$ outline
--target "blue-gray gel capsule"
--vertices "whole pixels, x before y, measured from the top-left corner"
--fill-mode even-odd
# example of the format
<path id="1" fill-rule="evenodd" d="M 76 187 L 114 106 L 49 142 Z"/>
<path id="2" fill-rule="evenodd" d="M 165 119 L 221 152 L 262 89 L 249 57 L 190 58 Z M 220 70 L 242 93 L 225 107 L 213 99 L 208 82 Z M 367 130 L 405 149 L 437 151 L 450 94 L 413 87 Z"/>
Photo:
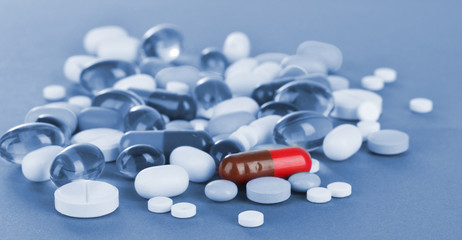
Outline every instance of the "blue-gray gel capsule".
<path id="1" fill-rule="evenodd" d="M 209 154 L 213 157 L 218 167 L 219 163 L 223 160 L 223 158 L 230 154 L 232 154 L 242 152 L 245 150 L 243 146 L 239 143 L 236 141 L 228 139 L 224 139 L 216 142 L 211 148 Z"/>
<path id="2" fill-rule="evenodd" d="M 172 131 L 166 130 L 162 131 L 132 131 L 125 133 L 120 142 L 122 150 L 130 146 L 141 144 L 146 144 L 161 150 L 168 161 L 171 152 L 176 148 L 180 146 L 189 146 L 197 148 L 203 151 L 208 152 L 213 143 L 212 139 L 206 132 L 202 131 Z"/>
<path id="3" fill-rule="evenodd" d="M 223 81 L 217 78 L 205 77 L 198 81 L 193 91 L 194 97 L 196 99 L 197 103 L 201 105 L 204 109 L 208 109 L 220 102 L 231 98 L 232 94 L 227 84 Z"/>
<path id="4" fill-rule="evenodd" d="M 142 170 L 149 167 L 155 166 L 164 165 L 166 161 L 163 153 L 159 150 L 150 146 L 150 145 L 139 144 L 127 148 L 120 153 L 116 161 L 116 165 L 120 173 L 124 176 L 130 178 L 135 178 L 138 173 Z"/>
<path id="5" fill-rule="evenodd" d="M 146 104 L 156 109 L 159 113 L 167 115 L 171 120 L 179 119 L 190 120 L 194 119 L 196 115 L 197 108 L 196 103 L 191 96 L 187 95 L 178 94 L 160 90 L 153 91 L 149 91 L 134 89 L 130 89 L 137 94 L 145 100 Z"/>
<path id="6" fill-rule="evenodd" d="M 143 59 L 139 65 L 140 71 L 141 73 L 151 75 L 149 76 L 155 77 L 158 72 L 163 69 L 172 66 L 171 64 L 167 63 L 161 59 L 156 57 L 147 57 Z"/>
<path id="7" fill-rule="evenodd" d="M 143 37 L 141 47 L 143 51 L 145 56 L 152 57 L 158 57 L 166 62 L 170 62 L 174 60 L 179 57 L 182 51 L 183 47 L 183 38 L 181 34 L 174 25 L 166 24 L 160 24 L 153 27 L 146 32 Z"/>
<path id="8" fill-rule="evenodd" d="M 79 114 L 78 117 L 78 125 L 80 131 L 95 128 L 111 128 L 119 130 L 123 130 L 123 122 L 121 114 L 115 110 L 109 108 L 97 107 L 91 107 L 83 109 Z"/>
<path id="9" fill-rule="evenodd" d="M 81 179 L 88 180 L 93 180 L 98 178 L 103 171 L 105 164 L 104 156 L 100 149 L 92 144 L 84 143 L 80 143 L 69 146 L 59 153 L 55 158 L 50 168 L 50 179 L 55 185 L 59 187 L 73 181 Z"/>
<path id="10" fill-rule="evenodd" d="M 165 123 L 163 118 L 161 114 L 156 110 L 151 107 L 144 105 L 136 106 L 131 108 L 129 112 L 125 115 L 124 119 L 124 123 L 125 131 L 133 131 L 154 130 L 161 130 L 165 129 Z"/>
<path id="11" fill-rule="evenodd" d="M 273 136 L 276 143 L 292 146 L 300 146 L 310 151 L 315 149 L 321 146 L 324 138 L 333 128 L 332 122 L 325 116 L 319 113 L 310 111 L 298 111 L 289 114 L 279 120 L 274 129 Z"/>
<path id="12" fill-rule="evenodd" d="M 65 137 L 62 131 L 54 125 L 46 123 L 26 123 L 13 128 L 4 133 L 0 139 L 0 157 L 5 160 L 12 163 L 21 164 L 24 157 L 28 153 L 40 148 L 51 145 L 65 146 Z"/>
<path id="13" fill-rule="evenodd" d="M 80 83 L 83 88 L 90 92 L 94 94 L 104 89 L 112 87 L 117 81 L 121 79 L 137 73 L 138 71 L 137 67 L 132 63 L 124 61 L 118 60 L 102 60 L 95 62 L 83 69 L 80 76 Z"/>
<path id="14" fill-rule="evenodd" d="M 55 126 L 62 131 L 65 137 L 66 141 L 69 140 L 72 134 L 71 130 L 70 129 L 64 122 L 57 118 L 51 115 L 49 115 L 43 114 L 45 115 L 40 115 L 36 120 L 37 123 L 46 123 L 51 124 Z"/>
<path id="15" fill-rule="evenodd" d="M 252 98 L 260 105 L 261 105 L 267 102 L 275 100 L 274 99 L 274 97 L 277 90 L 284 85 L 293 80 L 291 79 L 289 80 L 279 81 L 263 84 L 254 89 L 251 95 Z"/>
<path id="16" fill-rule="evenodd" d="M 228 63 L 227 59 L 221 51 L 215 48 L 206 48 L 201 52 L 200 61 L 201 69 L 204 71 L 208 71 L 215 72 L 223 74 L 226 69 L 227 68 L 229 63 Z"/>
<path id="17" fill-rule="evenodd" d="M 284 116 L 288 114 L 299 110 L 294 106 L 288 103 L 282 102 L 277 102 L 271 101 L 262 105 L 259 112 L 258 113 L 258 118 L 260 118 L 271 115 L 277 115 Z"/>
<path id="18" fill-rule="evenodd" d="M 34 122 L 47 122 L 47 119 L 51 121 L 51 118 L 54 118 L 53 122 L 48 122 L 54 125 L 59 121 L 61 125 L 57 127 L 62 130 L 66 137 L 70 136 L 69 134 L 73 133 L 76 129 L 78 120 L 77 119 L 77 115 L 71 110 L 66 107 L 62 106 L 52 106 L 48 103 L 47 105 L 35 107 L 28 111 L 25 118 L 25 123 Z M 38 118 L 46 118 L 39 121 Z M 60 103 L 58 102 L 52 104 L 55 105 Z"/>
<path id="19" fill-rule="evenodd" d="M 101 91 L 93 98 L 92 102 L 92 106 L 102 107 L 112 109 L 118 112 L 123 116 L 134 106 L 145 105 L 144 100 L 136 94 L 130 91 L 115 89 L 106 89 Z"/>
<path id="20" fill-rule="evenodd" d="M 275 102 L 286 102 L 294 105 L 297 109 L 302 110 L 306 110 L 318 112 L 327 116 L 328 116 L 334 107 L 334 100 L 330 89 L 319 83 L 314 81 L 306 80 L 297 80 L 286 84 L 277 90 L 275 97 Z"/>

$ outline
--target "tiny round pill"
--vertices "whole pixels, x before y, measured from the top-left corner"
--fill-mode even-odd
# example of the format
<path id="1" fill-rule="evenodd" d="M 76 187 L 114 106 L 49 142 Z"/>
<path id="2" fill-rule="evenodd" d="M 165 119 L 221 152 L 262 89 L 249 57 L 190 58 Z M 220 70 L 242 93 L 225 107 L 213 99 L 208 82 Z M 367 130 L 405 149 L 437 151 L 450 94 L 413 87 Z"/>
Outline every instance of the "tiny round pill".
<path id="1" fill-rule="evenodd" d="M 418 113 L 428 113 L 432 111 L 433 107 L 433 103 L 430 99 L 424 98 L 415 98 L 410 100 L 409 106 L 412 111 Z"/>
<path id="2" fill-rule="evenodd" d="M 236 184 L 231 181 L 227 180 L 220 179 L 218 180 L 212 181 L 207 184 L 204 190 L 206 197 L 214 201 L 222 202 L 227 201 L 229 201 L 235 198 L 238 192 L 238 189 Z"/>
<path id="3" fill-rule="evenodd" d="M 397 130 L 393 130 L 387 129 L 388 130 L 383 130 L 373 133 L 369 134 L 367 138 L 367 146 L 370 151 L 377 154 L 386 155 L 394 155 L 402 153 L 408 150 L 409 146 L 409 136 L 405 133 Z"/>
<path id="4" fill-rule="evenodd" d="M 319 176 L 315 174 L 307 172 L 299 172 L 289 177 L 288 181 L 290 182 L 292 190 L 294 191 L 301 192 L 305 192 L 309 189 L 315 187 L 319 187 L 321 183 L 321 180 Z"/>
<path id="5" fill-rule="evenodd" d="M 396 70 L 390 68 L 382 67 L 383 68 L 379 68 L 375 69 L 374 74 L 376 76 L 382 78 L 385 83 L 388 83 L 396 81 L 397 75 L 397 74 Z"/>
<path id="6" fill-rule="evenodd" d="M 55 101 L 63 99 L 66 97 L 66 88 L 60 85 L 49 85 L 43 88 L 43 96 L 45 100 L 51 101 Z"/>
<path id="7" fill-rule="evenodd" d="M 196 214 L 196 205 L 186 202 L 179 202 L 181 203 L 177 203 L 171 206 L 171 214 L 173 217 L 180 218 L 190 218 L 195 216 Z"/>
<path id="8" fill-rule="evenodd" d="M 352 193 L 352 188 L 350 184 L 343 182 L 334 182 L 327 185 L 327 189 L 328 189 L 331 191 L 332 197 L 341 198 L 347 197 L 351 195 Z"/>
<path id="9" fill-rule="evenodd" d="M 331 190 L 321 187 L 316 187 L 314 188 L 310 188 L 307 192 L 307 200 L 313 203 L 326 203 L 330 201 L 332 197 L 332 195 Z"/>
<path id="10" fill-rule="evenodd" d="M 154 197 L 148 200 L 148 209 L 150 212 L 157 213 L 166 213 L 170 211 L 173 204 L 173 202 L 171 198 L 160 196 L 156 197 Z"/>
<path id="11" fill-rule="evenodd" d="M 248 210 L 248 211 L 241 212 L 238 216 L 238 224 L 244 227 L 258 227 L 264 224 L 264 216 L 262 212 L 252 210 Z"/>
<path id="12" fill-rule="evenodd" d="M 372 102 L 367 101 L 360 104 L 357 110 L 357 115 L 360 121 L 377 121 L 379 118 L 381 113 L 381 109 L 375 104 Z"/>
<path id="13" fill-rule="evenodd" d="M 384 80 L 381 78 L 377 76 L 366 76 L 362 78 L 361 83 L 362 87 L 369 90 L 374 91 L 378 91 L 383 89 L 384 87 Z"/>

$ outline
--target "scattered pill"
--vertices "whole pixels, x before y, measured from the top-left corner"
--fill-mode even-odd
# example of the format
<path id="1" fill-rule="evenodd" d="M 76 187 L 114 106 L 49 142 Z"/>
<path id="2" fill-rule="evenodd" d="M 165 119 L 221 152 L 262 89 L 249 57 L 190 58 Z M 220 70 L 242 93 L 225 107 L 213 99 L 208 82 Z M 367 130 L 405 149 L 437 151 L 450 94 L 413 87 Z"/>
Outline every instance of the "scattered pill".
<path id="1" fill-rule="evenodd" d="M 133 37 L 126 36 L 128 37 L 123 37 L 109 40 L 101 42 L 97 47 L 96 54 L 99 58 L 104 59 L 111 59 L 122 60 L 132 62 L 136 60 L 138 56 L 139 44 L 139 40 Z"/>
<path id="2" fill-rule="evenodd" d="M 282 69 L 280 64 L 278 63 L 273 62 L 269 61 L 270 62 L 266 62 L 262 63 L 255 68 L 253 69 L 253 73 L 264 76 L 271 81 L 275 78 Z"/>
<path id="3" fill-rule="evenodd" d="M 225 100 L 231 99 L 232 95 L 231 91 L 227 85 L 222 80 L 206 77 L 199 80 L 193 90 L 193 94 L 198 104 L 204 108 L 208 109 Z"/>
<path id="4" fill-rule="evenodd" d="M 291 192 L 291 184 L 286 180 L 281 178 L 275 177 L 259 177 L 261 178 L 256 178 L 250 181 L 246 184 L 246 194 L 248 199 L 255 202 L 263 204 L 272 204 L 279 203 L 285 201 L 290 198 Z"/>
<path id="5" fill-rule="evenodd" d="M 361 79 L 361 84 L 363 88 L 373 91 L 378 91 L 383 89 L 384 87 L 384 80 L 381 78 L 377 76 L 366 76 Z"/>
<path id="6" fill-rule="evenodd" d="M 99 148 L 102 152 L 104 156 L 105 161 L 108 162 L 115 161 L 119 154 L 119 144 L 123 135 L 123 132 L 115 129 L 105 128 L 93 128 L 86 130 L 82 131 L 74 135 L 71 140 L 72 143 L 89 143 L 94 145 Z"/>
<path id="7" fill-rule="evenodd" d="M 46 146 L 33 151 L 27 154 L 24 158 L 21 165 L 22 172 L 25 178 L 31 181 L 36 182 L 42 182 L 50 180 L 50 168 L 52 163 L 55 158 L 64 148 L 60 146 L 50 145 L 51 146 Z"/>
<path id="8" fill-rule="evenodd" d="M 171 81 L 166 83 L 165 90 L 172 93 L 180 94 L 184 95 L 189 93 L 189 86 L 185 83 L 177 81 Z"/>
<path id="9" fill-rule="evenodd" d="M 248 37 L 245 33 L 239 32 L 235 32 L 231 33 L 227 36 L 223 46 L 223 54 L 227 57 L 228 61 L 233 62 L 249 56 L 250 52 L 250 41 Z"/>
<path id="10" fill-rule="evenodd" d="M 357 115 L 360 121 L 374 121 L 374 122 L 378 120 L 381 114 L 381 110 L 377 105 L 372 102 L 364 102 L 360 104 L 357 109 Z"/>
<path id="11" fill-rule="evenodd" d="M 323 143 L 323 147 L 324 153 L 329 159 L 337 161 L 342 161 L 347 159 L 356 153 L 360 149 L 362 142 L 362 135 L 360 130 L 356 126 L 349 124 L 343 124 L 338 126 L 328 133 L 324 139 Z"/>
<path id="12" fill-rule="evenodd" d="M 371 102 L 377 105 L 377 107 L 382 111 L 382 97 L 375 93 L 370 91 L 359 89 L 346 89 L 333 92 L 334 103 L 335 107 L 331 115 L 333 117 L 346 120 L 358 120 L 357 110 L 361 103 L 366 102 Z"/>
<path id="13" fill-rule="evenodd" d="M 368 135 L 372 133 L 380 131 L 381 126 L 379 122 L 371 121 L 359 121 L 357 124 L 358 129 L 360 130 L 363 137 L 363 141 L 365 141 L 366 140 Z"/>
<path id="14" fill-rule="evenodd" d="M 140 144 L 129 147 L 125 149 L 121 152 L 116 160 L 116 165 L 119 171 L 123 176 L 134 179 L 139 172 L 144 169 L 150 167 L 155 166 L 164 165 L 166 161 L 163 153 L 159 150 L 152 147 L 148 145 L 144 145 Z"/>
<path id="15" fill-rule="evenodd" d="M 307 192 L 307 200 L 313 203 L 326 203 L 330 201 L 332 197 L 332 195 L 331 190 L 321 187 L 313 187 L 315 188 L 310 188 Z"/>
<path id="16" fill-rule="evenodd" d="M 62 214 L 70 217 L 81 218 L 93 218 L 103 216 L 113 212 L 119 207 L 119 192 L 116 187 L 106 182 L 86 180 L 81 180 L 79 181 L 72 182 L 60 187 L 55 191 L 54 195 L 55 209 Z"/>
<path id="17" fill-rule="evenodd" d="M 143 170 L 136 175 L 134 184 L 136 192 L 142 197 L 149 199 L 153 197 L 159 196 L 172 197 L 177 196 L 185 192 L 188 187 L 189 183 L 189 177 L 187 172 L 182 167 L 174 165 L 164 165 L 160 166 L 156 166 L 143 169 Z"/>
<path id="18" fill-rule="evenodd" d="M 216 72 L 222 74 L 224 73 L 228 65 L 228 61 L 226 57 L 222 52 L 217 49 L 213 48 L 206 48 L 201 52 L 200 61 L 201 65 L 201 69 L 205 71 L 211 71 Z"/>
<path id="19" fill-rule="evenodd" d="M 249 211 L 246 211 L 239 213 L 238 218 L 238 224 L 244 227 L 258 227 L 264 224 L 264 216 L 262 212 L 251 210 L 247 210 Z"/>
<path id="20" fill-rule="evenodd" d="M 318 57 L 323 60 L 327 67 L 328 67 L 329 71 L 333 72 L 337 71 L 341 68 L 343 61 L 343 57 L 342 53 L 339 48 L 334 45 L 328 43 L 316 41 L 305 41 L 298 46 L 297 51 L 297 55 L 303 55 L 314 56 Z"/>
<path id="21" fill-rule="evenodd" d="M 289 183 L 290 182 L 292 190 L 299 192 L 305 192 L 309 189 L 315 187 L 319 187 L 321 183 L 321 180 L 318 175 L 314 174 L 315 173 L 304 172 L 300 172 L 292 175 L 288 178 Z"/>
<path id="22" fill-rule="evenodd" d="M 386 155 L 394 155 L 402 153 L 408 150 L 409 146 L 409 137 L 406 133 L 396 130 L 387 129 L 383 130 L 369 134 L 367 138 L 367 146 L 370 151 L 377 154 Z"/>
<path id="23" fill-rule="evenodd" d="M 210 154 L 214 159 L 218 167 L 219 163 L 223 160 L 223 158 L 230 154 L 237 153 L 244 151 L 244 147 L 238 142 L 230 139 L 222 139 L 217 141 L 216 141 L 214 145 L 212 146 L 210 150 Z"/>
<path id="24" fill-rule="evenodd" d="M 251 113 L 244 111 L 239 112 L 234 112 L 217 116 L 212 118 L 207 125 L 206 130 L 212 137 L 223 134 L 229 134 L 235 131 L 240 127 L 249 124 L 255 120 L 255 115 Z"/>
<path id="25" fill-rule="evenodd" d="M 320 168 L 320 164 L 319 160 L 313 159 L 312 157 L 312 166 L 309 172 L 312 173 L 316 173 L 318 172 Z"/>
<path id="26" fill-rule="evenodd" d="M 66 88 L 60 85 L 49 85 L 43 88 L 43 96 L 45 100 L 50 101 L 56 101 L 64 99 L 66 96 Z"/>
<path id="27" fill-rule="evenodd" d="M 150 91 L 154 91 L 156 88 L 156 83 L 153 77 L 147 74 L 136 74 L 131 76 L 121 79 L 114 84 L 113 88 L 122 90 L 137 89 L 145 90 Z"/>
<path id="28" fill-rule="evenodd" d="M 308 71 L 303 68 L 297 65 L 288 65 L 279 72 L 277 78 L 281 80 L 289 79 L 303 76 L 308 75 Z"/>
<path id="29" fill-rule="evenodd" d="M 281 61 L 281 65 L 284 69 L 285 68 L 289 66 L 298 66 L 305 70 L 306 72 L 310 74 L 315 73 L 325 75 L 328 73 L 328 68 L 324 60 L 317 56 L 301 55 L 293 55 L 285 58 Z"/>
<path id="30" fill-rule="evenodd" d="M 396 70 L 389 68 L 378 68 L 374 70 L 374 75 L 381 78 L 386 83 L 388 83 L 396 81 L 397 75 L 397 74 Z"/>
<path id="31" fill-rule="evenodd" d="M 132 131 L 155 130 L 161 130 L 165 129 L 165 122 L 163 117 L 158 111 L 151 107 L 143 105 L 139 105 L 131 108 L 124 118 L 124 123 L 125 131 Z"/>
<path id="32" fill-rule="evenodd" d="M 255 58 L 259 63 L 270 62 L 280 63 L 284 58 L 288 56 L 288 55 L 284 53 L 273 52 L 269 52 L 267 53 L 263 53 L 256 56 L 255 57 Z"/>
<path id="33" fill-rule="evenodd" d="M 78 117 L 78 126 L 80 131 L 95 128 L 110 128 L 114 129 L 123 130 L 123 122 L 121 114 L 115 110 L 107 108 L 99 107 L 91 107 L 83 109 L 79 114 Z"/>
<path id="34" fill-rule="evenodd" d="M 194 128 L 189 121 L 183 120 L 174 120 L 170 121 L 166 124 L 165 129 L 166 130 L 172 131 L 175 130 L 182 131 L 180 130 L 190 131 L 194 130 Z"/>
<path id="35" fill-rule="evenodd" d="M 51 122 L 43 121 L 42 122 L 50 123 L 58 127 L 64 134 L 67 139 L 70 135 L 70 134 L 74 132 L 77 126 L 77 117 L 75 113 L 69 109 L 65 107 L 57 106 L 44 105 L 35 107 L 28 111 L 24 120 L 25 123 L 32 122 L 40 122 L 40 119 L 45 120 L 44 117 L 48 118 L 52 118 L 60 124 L 55 124 Z"/>
<path id="36" fill-rule="evenodd" d="M 204 182 L 209 180 L 214 174 L 216 170 L 215 160 L 207 153 L 199 149 L 188 146 L 182 146 L 176 148 L 171 152 L 170 157 L 170 164 L 180 166 L 184 168 L 188 174 L 190 182 Z"/>
<path id="37" fill-rule="evenodd" d="M 346 89 L 350 88 L 349 87 L 349 80 L 345 77 L 337 75 L 328 75 L 326 78 L 328 81 L 332 90 L 332 91 L 336 91 Z"/>
<path id="38" fill-rule="evenodd" d="M 327 185 L 327 189 L 328 189 L 331 191 L 332 197 L 338 198 L 342 198 L 350 196 L 352 193 L 352 188 L 350 184 L 343 182 L 334 182 Z"/>
<path id="39" fill-rule="evenodd" d="M 284 116 L 290 113 L 298 111 L 296 107 L 289 103 L 283 102 L 277 102 L 271 101 L 264 103 L 261 107 L 259 113 L 258 111 L 258 116 L 259 118 L 271 115 L 275 115 Z"/>
<path id="40" fill-rule="evenodd" d="M 171 198 L 160 196 L 156 197 L 154 197 L 148 200 L 148 209 L 150 212 L 157 213 L 165 213 L 170 212 L 173 202 Z"/>
<path id="41" fill-rule="evenodd" d="M 213 116 L 211 117 L 217 117 L 217 116 L 229 113 L 236 112 L 242 112 L 240 111 L 248 112 L 255 116 L 259 110 L 259 107 L 257 103 L 252 98 L 246 97 L 237 97 L 235 98 L 229 99 L 221 102 L 214 106 Z"/>
<path id="42" fill-rule="evenodd" d="M 235 183 L 231 182 L 232 181 L 225 180 L 219 179 L 221 180 L 215 180 L 210 182 L 206 185 L 204 190 L 206 197 L 213 201 L 222 202 L 229 201 L 235 198 L 238 192 L 238 189 Z"/>
<path id="43" fill-rule="evenodd" d="M 128 37 L 128 34 L 125 29 L 122 28 L 118 26 L 104 26 L 100 27 L 94 28 L 87 32 L 87 34 L 85 35 L 83 44 L 86 51 L 90 54 L 96 54 L 98 48 L 100 44 L 110 40 L 115 40 Z"/>
<path id="44" fill-rule="evenodd" d="M 415 98 L 410 100 L 409 106 L 412 111 L 418 113 L 428 113 L 432 111 L 433 107 L 433 103 L 430 99 L 422 98 Z"/>
<path id="45" fill-rule="evenodd" d="M 71 97 L 68 99 L 68 103 L 78 106 L 82 108 L 86 108 L 91 106 L 91 98 L 87 97 L 88 96 L 78 95 L 80 96 L 75 96 Z"/>
<path id="46" fill-rule="evenodd" d="M 171 215 L 176 218 L 180 218 L 182 219 L 194 217 L 196 214 L 196 205 L 186 202 L 179 202 L 181 203 L 177 203 L 171 206 Z"/>
<path id="47" fill-rule="evenodd" d="M 80 75 L 83 69 L 97 61 L 97 59 L 95 56 L 85 55 L 76 55 L 70 57 L 66 60 L 64 64 L 63 69 L 64 74 L 67 79 L 74 83 L 79 83 L 80 79 Z"/>
<path id="48" fill-rule="evenodd" d="M 151 28 L 144 34 L 142 42 L 141 47 L 145 55 L 149 57 L 157 57 L 167 62 L 171 62 L 179 57 L 183 49 L 183 38 L 180 32 L 175 25 L 167 24 L 160 24 Z"/>
<path id="49" fill-rule="evenodd" d="M 181 82 L 186 84 L 192 89 L 201 78 L 200 71 L 196 68 L 192 66 L 177 66 L 165 68 L 159 71 L 155 76 L 156 82 L 160 88 L 165 88 L 169 82 Z"/>

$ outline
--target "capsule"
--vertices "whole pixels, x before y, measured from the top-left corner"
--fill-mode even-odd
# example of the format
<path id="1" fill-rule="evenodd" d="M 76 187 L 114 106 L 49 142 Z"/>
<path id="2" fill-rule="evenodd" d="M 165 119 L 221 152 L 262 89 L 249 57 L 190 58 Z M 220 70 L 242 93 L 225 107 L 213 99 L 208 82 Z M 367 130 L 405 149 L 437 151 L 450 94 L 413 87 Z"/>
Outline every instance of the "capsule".
<path id="1" fill-rule="evenodd" d="M 219 176 L 224 179 L 230 180 L 238 184 L 243 184 L 252 179 L 265 176 L 273 176 L 282 178 L 286 178 L 295 173 L 300 172 L 306 172 L 310 170 L 312 163 L 310 155 L 304 149 L 296 147 L 290 147 L 288 148 L 276 149 L 232 154 L 225 157 L 218 167 Z"/>

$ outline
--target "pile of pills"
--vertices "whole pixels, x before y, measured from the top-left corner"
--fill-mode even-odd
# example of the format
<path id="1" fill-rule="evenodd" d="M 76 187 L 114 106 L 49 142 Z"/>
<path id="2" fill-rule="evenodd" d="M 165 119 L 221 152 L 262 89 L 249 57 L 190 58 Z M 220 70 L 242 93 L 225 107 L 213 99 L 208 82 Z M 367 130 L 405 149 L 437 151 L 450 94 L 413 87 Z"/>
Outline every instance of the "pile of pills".
<path id="1" fill-rule="evenodd" d="M 375 93 L 397 79 L 396 71 L 389 68 L 379 68 L 361 80 L 362 89 L 351 89 L 348 78 L 334 74 L 341 68 L 343 61 L 342 51 L 332 44 L 308 40 L 299 45 L 295 55 L 271 52 L 250 57 L 251 43 L 247 35 L 239 31 L 227 35 L 222 50 L 210 47 L 205 49 L 196 58 L 183 55 L 183 37 L 177 27 L 169 24 L 160 24 L 148 30 L 141 40 L 130 36 L 126 30 L 117 26 L 106 26 L 93 29 L 86 34 L 83 42 L 87 55 L 70 56 L 64 64 L 64 75 L 83 95 L 68 96 L 65 87 L 58 85 L 45 86 L 43 96 L 49 103 L 31 109 L 26 115 L 24 123 L 9 130 L 0 139 L 0 157 L 6 161 L 21 165 L 23 175 L 32 182 L 52 181 L 58 188 L 55 192 L 55 209 L 63 215 L 81 218 L 92 218 L 110 214 L 119 207 L 119 192 L 115 186 L 97 180 L 108 163 L 115 162 L 121 177 L 134 180 L 134 188 L 139 196 L 148 200 L 148 210 L 154 213 L 170 213 L 175 218 L 190 218 L 196 215 L 196 205 L 186 202 L 174 203 L 172 198 L 186 192 L 190 182 L 204 184 L 204 194 L 208 199 L 219 202 L 232 201 L 238 194 L 238 185 L 245 185 L 247 199 L 260 204 L 277 204 L 290 198 L 292 192 L 304 193 L 308 201 L 314 203 L 327 203 L 333 198 L 344 198 L 353 194 L 351 185 L 344 182 L 334 182 L 322 187 L 321 179 L 316 173 L 320 168 L 320 161 L 311 158 L 310 151 L 321 148 L 327 158 L 336 161 L 345 161 L 356 154 L 365 140 L 370 152 L 383 155 L 397 155 L 409 149 L 409 138 L 406 133 L 393 129 L 380 130 L 379 118 L 382 113 L 382 97 Z M 263 213 L 251 210 L 238 214 L 238 223 L 245 227 L 258 227 L 264 223 Z M 429 99 L 411 99 L 410 108 L 417 113 L 431 112 L 433 105 Z M 357 125 L 347 124 L 333 125 L 332 119 L 357 121 Z M 222 179 L 210 181 L 217 174 Z"/>

